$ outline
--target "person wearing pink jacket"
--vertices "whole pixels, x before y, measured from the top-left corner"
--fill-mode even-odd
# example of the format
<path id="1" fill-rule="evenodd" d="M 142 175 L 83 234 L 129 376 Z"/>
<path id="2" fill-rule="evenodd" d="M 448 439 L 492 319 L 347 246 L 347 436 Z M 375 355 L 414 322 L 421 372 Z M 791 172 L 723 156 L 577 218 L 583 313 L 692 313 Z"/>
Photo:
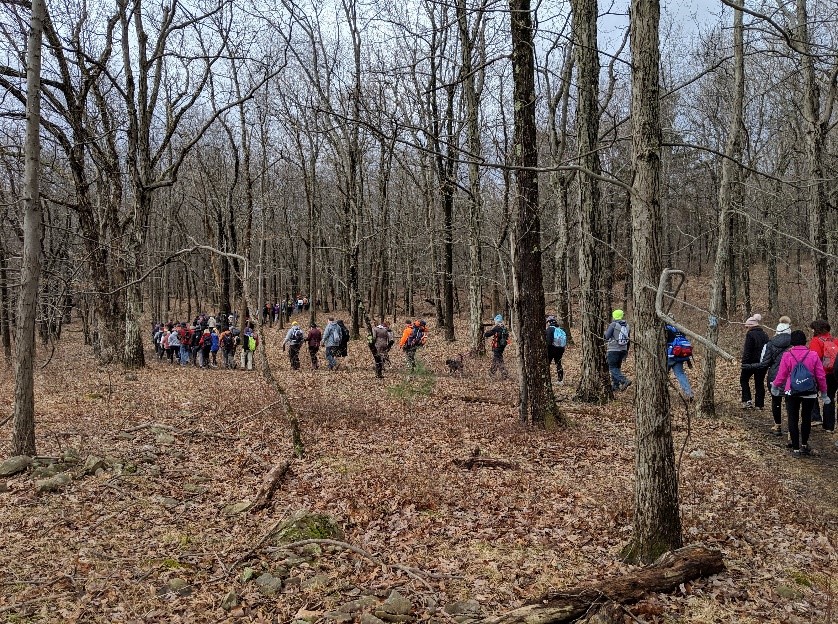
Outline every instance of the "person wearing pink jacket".
<path id="1" fill-rule="evenodd" d="M 806 334 L 799 330 L 791 332 L 790 349 L 783 354 L 777 375 L 772 383 L 772 396 L 784 391 L 792 453 L 796 457 L 810 454 L 808 443 L 811 427 L 811 414 L 819 392 L 827 405 L 830 400 L 827 394 L 826 376 L 821 359 L 815 351 L 810 351 L 806 345 Z M 801 363 L 811 376 L 795 375 L 794 370 Z M 802 383 L 803 388 L 793 388 L 794 383 Z"/>

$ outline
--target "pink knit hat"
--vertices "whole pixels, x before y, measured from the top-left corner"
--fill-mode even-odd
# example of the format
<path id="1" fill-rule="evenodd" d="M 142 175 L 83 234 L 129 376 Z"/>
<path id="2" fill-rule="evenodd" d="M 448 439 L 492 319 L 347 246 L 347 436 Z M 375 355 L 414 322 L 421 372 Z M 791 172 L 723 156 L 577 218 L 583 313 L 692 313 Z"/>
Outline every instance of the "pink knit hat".
<path id="1" fill-rule="evenodd" d="M 745 326 L 750 328 L 755 327 L 759 325 L 761 320 L 761 315 L 756 314 L 746 319 Z"/>

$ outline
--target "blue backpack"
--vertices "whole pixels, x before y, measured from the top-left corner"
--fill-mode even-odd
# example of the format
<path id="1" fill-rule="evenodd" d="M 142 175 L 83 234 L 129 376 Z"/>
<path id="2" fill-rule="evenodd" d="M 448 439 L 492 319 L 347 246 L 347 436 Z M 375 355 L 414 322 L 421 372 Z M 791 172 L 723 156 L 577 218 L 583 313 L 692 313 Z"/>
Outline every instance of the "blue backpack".
<path id="1" fill-rule="evenodd" d="M 560 327 L 554 325 L 553 329 L 552 346 L 562 348 L 566 347 L 567 343 L 567 336 L 564 330 Z"/>
<path id="2" fill-rule="evenodd" d="M 817 384 L 813 372 L 808 369 L 804 364 L 806 356 L 801 360 L 797 360 L 793 353 L 789 352 L 793 360 L 796 362 L 792 370 L 790 377 L 790 388 L 789 393 L 793 396 L 797 396 L 815 394 L 817 390 Z"/>

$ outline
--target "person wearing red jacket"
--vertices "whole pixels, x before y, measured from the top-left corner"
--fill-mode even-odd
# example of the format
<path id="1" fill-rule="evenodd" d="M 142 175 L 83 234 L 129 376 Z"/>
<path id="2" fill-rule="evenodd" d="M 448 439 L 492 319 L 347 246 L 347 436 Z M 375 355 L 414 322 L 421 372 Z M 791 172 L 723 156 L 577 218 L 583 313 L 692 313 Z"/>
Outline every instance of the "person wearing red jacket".
<path id="1" fill-rule="evenodd" d="M 806 336 L 803 331 L 797 330 L 791 333 L 790 349 L 783 354 L 778 372 L 772 385 L 772 394 L 785 391 L 789 433 L 791 438 L 790 447 L 794 456 L 807 455 L 811 453 L 808 444 L 811 427 L 811 417 L 814 404 L 817 400 L 818 392 L 820 392 L 825 404 L 829 404 L 830 400 L 826 394 L 827 390 L 826 377 L 821 360 L 814 351 L 810 351 L 806 345 Z M 794 372 L 800 363 L 814 376 L 815 388 L 804 392 L 792 390 Z"/>
<path id="2" fill-rule="evenodd" d="M 813 425 L 822 423 L 823 429 L 829 432 L 835 432 L 835 399 L 838 388 L 838 378 L 835 371 L 836 357 L 838 353 L 838 345 L 830 333 L 831 327 L 828 321 L 821 319 L 816 319 L 809 325 L 815 335 L 809 343 L 809 349 L 817 354 L 823 364 L 826 376 L 828 403 L 824 403 L 822 417 L 819 403 L 816 401 L 813 409 L 812 420 Z"/>

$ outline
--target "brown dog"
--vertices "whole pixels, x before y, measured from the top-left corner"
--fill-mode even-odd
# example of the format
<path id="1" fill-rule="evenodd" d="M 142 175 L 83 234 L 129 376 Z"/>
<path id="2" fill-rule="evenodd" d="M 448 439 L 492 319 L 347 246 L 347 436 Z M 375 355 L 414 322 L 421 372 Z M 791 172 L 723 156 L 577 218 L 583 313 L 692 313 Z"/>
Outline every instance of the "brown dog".
<path id="1" fill-rule="evenodd" d="M 461 353 L 453 358 L 446 359 L 446 364 L 450 375 L 455 375 L 462 376 L 464 371 L 464 363 L 463 354 Z"/>

